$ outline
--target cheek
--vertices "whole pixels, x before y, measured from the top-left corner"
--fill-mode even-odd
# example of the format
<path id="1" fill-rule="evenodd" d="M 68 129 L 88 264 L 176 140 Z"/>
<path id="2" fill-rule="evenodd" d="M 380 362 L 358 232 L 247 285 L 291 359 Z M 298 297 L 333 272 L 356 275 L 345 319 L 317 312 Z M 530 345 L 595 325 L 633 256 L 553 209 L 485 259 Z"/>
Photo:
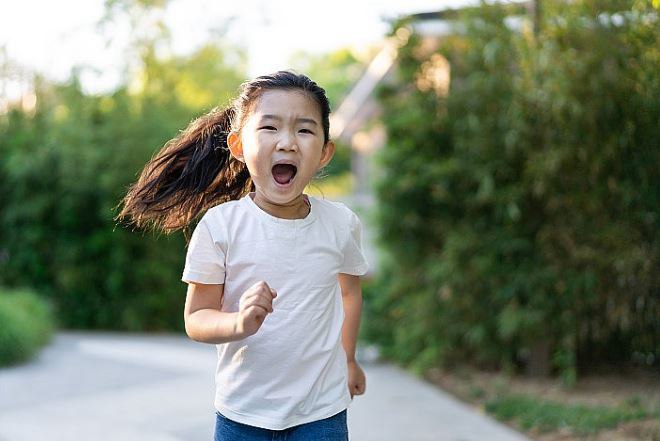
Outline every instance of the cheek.
<path id="1" fill-rule="evenodd" d="M 246 161 L 254 162 L 254 160 L 258 157 L 259 151 L 259 145 L 258 140 L 256 136 L 243 136 L 242 140 L 243 148 L 243 154 Z"/>
<path id="2" fill-rule="evenodd" d="M 256 175 L 261 174 L 260 167 L 261 162 L 257 154 L 253 152 L 248 153 L 246 152 L 244 157 L 245 157 L 246 164 L 252 176 Z"/>
<path id="3" fill-rule="evenodd" d="M 249 149 L 244 151 L 244 156 L 247 167 L 252 177 L 257 177 L 266 176 L 270 173 L 269 164 L 269 160 L 266 156 L 264 152 L 257 149 Z"/>

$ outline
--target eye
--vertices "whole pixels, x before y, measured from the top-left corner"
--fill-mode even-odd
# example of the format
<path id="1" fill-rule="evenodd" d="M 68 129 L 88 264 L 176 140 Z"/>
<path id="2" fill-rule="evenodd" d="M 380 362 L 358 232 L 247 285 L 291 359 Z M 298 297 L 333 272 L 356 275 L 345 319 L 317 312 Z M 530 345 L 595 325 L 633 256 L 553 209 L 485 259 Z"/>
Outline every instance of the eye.
<path id="1" fill-rule="evenodd" d="M 300 132 L 312 134 L 314 134 L 314 132 L 310 131 L 312 130 L 306 129 L 301 129 Z"/>
<path id="2" fill-rule="evenodd" d="M 258 130 L 263 130 L 261 129 L 268 130 L 276 130 L 276 128 L 272 126 L 263 126 L 258 128 L 260 129 Z"/>

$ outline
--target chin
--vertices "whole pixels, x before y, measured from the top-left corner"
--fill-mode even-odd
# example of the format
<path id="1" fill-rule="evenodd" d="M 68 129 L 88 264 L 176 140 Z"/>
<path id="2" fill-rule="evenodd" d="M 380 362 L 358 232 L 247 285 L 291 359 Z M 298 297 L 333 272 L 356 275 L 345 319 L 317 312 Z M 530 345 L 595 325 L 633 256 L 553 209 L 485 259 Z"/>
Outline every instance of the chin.
<path id="1" fill-rule="evenodd" d="M 279 205 L 284 205 L 294 200 L 299 197 L 303 192 L 292 189 L 283 192 L 281 188 L 277 188 L 265 190 L 261 186 L 258 191 L 260 193 L 261 197 L 265 198 L 268 202 Z"/>

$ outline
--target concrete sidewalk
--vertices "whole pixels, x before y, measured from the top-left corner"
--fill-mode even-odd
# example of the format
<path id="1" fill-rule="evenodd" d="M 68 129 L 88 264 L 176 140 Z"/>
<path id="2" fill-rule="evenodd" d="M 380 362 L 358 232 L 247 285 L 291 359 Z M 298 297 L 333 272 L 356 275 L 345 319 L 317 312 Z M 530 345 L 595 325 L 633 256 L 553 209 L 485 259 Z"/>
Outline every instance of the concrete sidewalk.
<path id="1" fill-rule="evenodd" d="M 212 405 L 214 392 L 215 346 L 193 342 L 184 336 L 98 333 L 59 333 L 51 345 L 42 352 L 36 361 L 19 367 L 0 369 L 0 441 L 134 441 L 161 441 L 212 440 L 215 417 Z M 367 393 L 356 397 L 348 410 L 351 441 L 468 441 L 475 440 L 509 441 L 526 440 L 523 436 L 484 416 L 439 390 L 393 366 L 362 362 L 367 378 Z"/>

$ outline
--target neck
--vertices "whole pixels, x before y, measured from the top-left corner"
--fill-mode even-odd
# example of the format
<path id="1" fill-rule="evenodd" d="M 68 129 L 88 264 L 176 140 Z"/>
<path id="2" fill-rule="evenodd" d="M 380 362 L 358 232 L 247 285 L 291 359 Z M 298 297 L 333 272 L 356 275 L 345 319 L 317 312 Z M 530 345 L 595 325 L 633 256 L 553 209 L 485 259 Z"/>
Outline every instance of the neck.
<path id="1" fill-rule="evenodd" d="M 276 204 L 265 199 L 258 191 L 249 195 L 254 201 L 257 206 L 269 214 L 276 217 L 284 219 L 301 219 L 306 217 L 310 211 L 310 207 L 307 202 L 305 197 L 302 193 L 291 201 L 284 204 Z"/>

